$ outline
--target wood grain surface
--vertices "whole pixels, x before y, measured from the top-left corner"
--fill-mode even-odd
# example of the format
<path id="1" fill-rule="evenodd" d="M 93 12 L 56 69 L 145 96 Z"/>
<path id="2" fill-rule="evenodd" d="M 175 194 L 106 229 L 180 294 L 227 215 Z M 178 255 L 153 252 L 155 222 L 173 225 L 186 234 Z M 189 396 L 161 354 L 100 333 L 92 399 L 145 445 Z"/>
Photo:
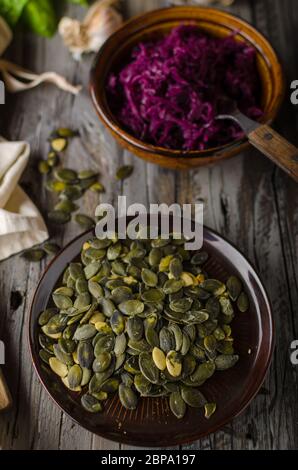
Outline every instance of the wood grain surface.
<path id="1" fill-rule="evenodd" d="M 93 110 L 87 91 L 88 78 L 92 57 L 85 57 L 81 63 L 73 62 L 57 35 L 52 41 L 18 33 L 7 55 L 21 65 L 39 71 L 54 69 L 72 81 L 85 84 L 84 91 L 76 98 L 49 86 L 7 98 L 7 105 L 1 107 L 0 132 L 8 139 L 28 139 L 33 147 L 30 163 L 22 178 L 22 186 L 36 203 L 45 216 L 53 203 L 52 198 L 42 187 L 36 167 L 38 159 L 45 157 L 48 148 L 47 139 L 51 131 L 59 125 L 80 128 L 81 138 L 73 140 L 66 154 L 65 164 L 78 169 L 87 168 L 100 169 L 107 191 L 100 200 L 114 203 L 119 193 L 128 196 L 128 203 L 137 202 L 147 205 L 154 202 L 183 203 L 203 201 L 205 205 L 205 224 L 217 230 L 237 245 L 255 265 L 267 289 L 272 303 L 276 329 L 276 347 L 273 363 L 261 392 L 246 411 L 221 431 L 184 448 L 189 449 L 298 449 L 298 410 L 297 406 L 298 368 L 290 364 L 289 349 L 291 341 L 298 338 L 297 291 L 298 267 L 297 263 L 298 239 L 298 185 L 266 158 L 253 149 L 241 156 L 213 167 L 178 173 L 147 164 L 119 148 L 103 131 Z M 0 447 L 6 449 L 120 449 L 120 445 L 95 436 L 76 425 L 56 407 L 40 384 L 33 370 L 27 345 L 26 322 L 32 295 L 46 262 L 31 264 L 17 256 L 0 263 L 0 338 L 6 344 L 6 364 L 3 368 L 14 402 L 12 409 L 0 415 Z M 230 10 L 250 21 L 269 37 L 284 63 L 288 79 L 295 80 L 298 75 L 297 36 L 298 14 L 296 0 L 237 0 Z M 298 108 L 290 104 L 289 90 L 275 128 L 297 146 Z M 126 16 L 169 4 L 160 0 L 124 0 Z M 62 229 L 49 226 L 53 239 L 63 246 L 81 231 L 76 224 L 71 223 Z M 115 182 L 113 175 L 117 167 L 124 163 L 133 163 L 135 170 L 131 178 L 123 182 Z M 92 214 L 97 202 L 97 196 L 89 192 L 80 203 L 83 211 Z M 67 13 L 79 17 L 84 13 L 79 7 L 72 6 Z M 122 444 L 121 449 L 131 448 Z"/>

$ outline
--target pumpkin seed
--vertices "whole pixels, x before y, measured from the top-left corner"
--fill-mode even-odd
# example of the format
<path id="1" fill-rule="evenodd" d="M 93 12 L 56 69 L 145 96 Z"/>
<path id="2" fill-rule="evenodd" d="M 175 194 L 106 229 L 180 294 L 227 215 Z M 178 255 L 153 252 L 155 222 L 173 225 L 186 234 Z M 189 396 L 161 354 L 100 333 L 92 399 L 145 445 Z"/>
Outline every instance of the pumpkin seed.
<path id="1" fill-rule="evenodd" d="M 96 358 L 94 359 L 93 366 L 93 371 L 97 373 L 102 372 L 103 372 L 109 367 L 111 363 L 112 357 L 110 353 L 106 351 L 101 352 L 95 351 Z M 96 347 L 99 344 L 97 343 Z M 102 350 L 101 347 L 100 350 Z"/>
<path id="2" fill-rule="evenodd" d="M 78 131 L 73 130 L 68 128 L 60 127 L 62 128 L 57 129 L 55 133 L 60 137 L 66 138 L 70 137 L 70 138 L 78 135 Z"/>
<path id="3" fill-rule="evenodd" d="M 206 362 L 199 365 L 198 366 L 194 372 L 190 377 L 191 382 L 197 386 L 201 385 L 208 379 L 212 376 L 215 370 L 215 364 L 212 362 Z"/>
<path id="4" fill-rule="evenodd" d="M 165 370 L 167 366 L 166 363 L 166 357 L 163 351 L 157 347 L 154 347 L 152 351 L 152 356 L 154 363 L 159 370 Z"/>
<path id="5" fill-rule="evenodd" d="M 39 356 L 43 362 L 49 365 L 49 361 L 52 356 L 49 352 L 43 349 L 39 351 Z"/>
<path id="6" fill-rule="evenodd" d="M 112 315 L 116 310 L 115 306 L 111 300 L 107 298 L 102 298 L 101 300 L 101 304 L 103 312 L 106 317 L 110 318 Z"/>
<path id="7" fill-rule="evenodd" d="M 40 326 L 43 326 L 48 323 L 51 318 L 59 312 L 59 309 L 55 308 L 48 308 L 42 312 L 39 317 L 38 322 Z"/>
<path id="8" fill-rule="evenodd" d="M 144 303 L 138 300 L 128 300 L 119 304 L 119 310 L 124 314 L 129 316 L 130 315 L 136 315 L 141 314 L 144 310 Z"/>
<path id="9" fill-rule="evenodd" d="M 153 303 L 160 302 L 164 299 L 164 295 L 162 291 L 158 289 L 152 289 L 154 288 L 150 289 L 149 289 L 143 292 L 141 297 L 144 302 L 148 303 L 155 302 Z"/>
<path id="10" fill-rule="evenodd" d="M 230 276 L 226 284 L 229 296 L 230 296 L 231 300 L 236 301 L 240 294 L 242 289 L 242 284 L 240 280 L 235 276 Z"/>
<path id="11" fill-rule="evenodd" d="M 45 174 L 49 173 L 50 169 L 50 166 L 47 161 L 41 161 L 38 163 L 38 167 L 39 173 L 44 174 Z"/>
<path id="12" fill-rule="evenodd" d="M 146 352 L 142 352 L 139 356 L 139 367 L 142 373 L 146 379 L 150 382 L 154 384 L 157 384 L 159 380 L 159 372 L 153 361 L 151 354 Z"/>
<path id="13" fill-rule="evenodd" d="M 51 142 L 51 148 L 56 152 L 61 152 L 65 150 L 68 144 L 68 141 L 64 138 L 60 138 L 62 137 L 54 139 Z"/>
<path id="14" fill-rule="evenodd" d="M 129 177 L 133 172 L 133 166 L 129 165 L 125 165 L 119 168 L 118 169 L 116 173 L 116 178 L 119 180 L 123 180 Z"/>
<path id="15" fill-rule="evenodd" d="M 71 217 L 70 213 L 60 210 L 53 210 L 48 213 L 48 218 L 50 221 L 51 222 L 57 224 L 64 224 L 70 221 Z"/>
<path id="16" fill-rule="evenodd" d="M 237 303 L 237 307 L 240 311 L 240 312 L 244 313 L 248 310 L 249 306 L 249 300 L 247 294 L 243 291 L 242 291 L 238 298 Z"/>
<path id="17" fill-rule="evenodd" d="M 93 413 L 97 413 L 102 411 L 102 406 L 100 402 L 93 396 L 91 394 L 87 393 L 81 397 L 81 403 L 84 409 L 89 412 Z"/>
<path id="18" fill-rule="evenodd" d="M 218 355 L 215 359 L 215 365 L 217 370 L 224 370 L 228 369 L 232 367 L 238 362 L 239 358 L 239 356 L 237 355 Z"/>
<path id="19" fill-rule="evenodd" d="M 79 365 L 75 364 L 69 369 L 67 379 L 68 377 L 68 382 L 71 389 L 75 389 L 77 387 L 81 385 L 82 378 L 83 374 L 81 367 Z"/>
<path id="20" fill-rule="evenodd" d="M 99 182 L 96 182 L 92 184 L 91 185 L 89 188 L 92 192 L 100 193 L 105 192 L 105 188 L 103 184 Z"/>
<path id="21" fill-rule="evenodd" d="M 160 348 L 163 352 L 167 353 L 175 348 L 175 340 L 174 336 L 172 332 L 169 328 L 165 327 L 162 327 L 159 333 L 159 338 Z"/>
<path id="22" fill-rule="evenodd" d="M 177 377 L 181 375 L 182 369 L 182 365 L 181 358 L 178 352 L 172 350 L 167 353 L 166 360 L 166 366 L 169 373 L 172 377 Z"/>
<path id="23" fill-rule="evenodd" d="M 200 265 L 204 264 L 207 261 L 208 257 L 208 253 L 204 251 L 199 251 L 193 255 L 191 259 L 191 263 L 195 265 Z"/>
<path id="24" fill-rule="evenodd" d="M 63 377 L 67 376 L 68 372 L 67 366 L 56 358 L 57 357 L 52 357 L 50 358 L 49 359 L 49 363 L 50 367 L 53 371 L 56 374 L 63 378 Z"/>
<path id="25" fill-rule="evenodd" d="M 75 204 L 69 199 L 63 198 L 54 206 L 54 210 L 56 211 L 60 211 L 68 213 L 71 213 L 77 210 L 78 210 L 78 206 Z"/>
<path id="26" fill-rule="evenodd" d="M 58 360 L 63 363 L 69 366 L 71 366 L 73 363 L 73 359 L 72 355 L 64 352 L 61 348 L 59 344 L 54 344 L 53 349 L 55 355 Z"/>
<path id="27" fill-rule="evenodd" d="M 142 279 L 144 283 L 145 284 L 150 287 L 154 287 L 157 285 L 158 281 L 158 276 L 152 271 L 146 268 L 143 268 L 141 274 Z"/>
<path id="28" fill-rule="evenodd" d="M 182 274 L 183 268 L 182 262 L 177 258 L 173 258 L 170 262 L 169 267 L 169 271 L 171 274 L 176 280 L 179 279 L 181 274 Z"/>
<path id="29" fill-rule="evenodd" d="M 167 280 L 163 286 L 163 290 L 165 294 L 172 294 L 178 292 L 183 286 L 183 282 L 180 280 L 171 279 Z"/>
<path id="30" fill-rule="evenodd" d="M 30 249 L 32 250 L 28 250 L 22 253 L 22 257 L 31 262 L 38 262 L 42 260 L 45 257 L 46 253 L 43 249 Z"/>
<path id="31" fill-rule="evenodd" d="M 122 383 L 122 384 L 119 385 L 119 398 L 121 403 L 125 408 L 129 410 L 133 410 L 136 409 L 138 401 L 136 395 L 131 388 L 127 386 Z"/>
<path id="32" fill-rule="evenodd" d="M 192 407 L 199 408 L 204 406 L 207 402 L 206 398 L 203 395 L 200 391 L 194 388 L 183 386 L 181 388 L 181 394 L 182 398 L 186 404 Z"/>
<path id="33" fill-rule="evenodd" d="M 80 214 L 76 214 L 74 218 L 75 222 L 79 224 L 83 229 L 87 230 L 93 228 L 95 225 L 95 221 L 90 217 L 84 214 L 78 213 Z"/>
<path id="34" fill-rule="evenodd" d="M 67 199 L 72 201 L 77 200 L 82 197 L 82 190 L 80 186 L 72 184 L 71 186 L 68 186 L 64 183 L 57 181 L 54 186 L 58 187 L 56 188 L 62 188 L 60 189 L 61 193 L 59 197 Z"/>
<path id="35" fill-rule="evenodd" d="M 116 378 L 110 378 L 108 379 L 102 383 L 101 388 L 101 392 L 104 392 L 110 394 L 114 393 L 118 390 L 119 384 L 119 380 Z"/>
<path id="36" fill-rule="evenodd" d="M 183 400 L 179 391 L 175 391 L 170 394 L 169 402 L 170 408 L 172 412 L 178 419 L 182 419 L 184 416 L 186 412 L 186 405 L 184 400 Z"/>
<path id="37" fill-rule="evenodd" d="M 205 418 L 209 419 L 214 413 L 216 410 L 216 403 L 207 403 L 204 405 L 205 411 Z"/>
<path id="38" fill-rule="evenodd" d="M 225 291 L 226 290 L 226 286 L 221 282 L 215 279 L 206 279 L 201 285 L 202 288 L 207 291 L 211 293 L 216 296 L 222 295 Z"/>
<path id="39" fill-rule="evenodd" d="M 139 317 L 135 316 L 128 318 L 126 325 L 126 327 L 129 338 L 137 341 L 141 339 L 142 338 L 144 329 L 143 322 Z"/>
<path id="40" fill-rule="evenodd" d="M 98 261 L 94 261 L 89 264 L 85 266 L 84 271 L 85 276 L 87 280 L 89 280 L 97 274 L 101 266 L 101 263 Z"/>
<path id="41" fill-rule="evenodd" d="M 229 298 L 228 298 L 221 296 L 219 299 L 219 301 L 221 308 L 222 313 L 227 316 L 233 316 L 234 314 L 234 312 L 232 304 Z"/>
<path id="42" fill-rule="evenodd" d="M 74 335 L 74 339 L 79 341 L 86 340 L 87 340 L 94 337 L 97 331 L 93 324 L 87 324 L 78 327 Z"/>
<path id="43" fill-rule="evenodd" d="M 122 333 L 115 338 L 114 348 L 114 352 L 116 356 L 120 356 L 125 352 L 127 343 L 126 337 L 124 333 Z"/>
<path id="44" fill-rule="evenodd" d="M 45 243 L 43 246 L 44 251 L 49 255 L 53 255 L 57 254 L 60 250 L 59 244 L 53 243 L 47 242 L 49 243 Z"/>

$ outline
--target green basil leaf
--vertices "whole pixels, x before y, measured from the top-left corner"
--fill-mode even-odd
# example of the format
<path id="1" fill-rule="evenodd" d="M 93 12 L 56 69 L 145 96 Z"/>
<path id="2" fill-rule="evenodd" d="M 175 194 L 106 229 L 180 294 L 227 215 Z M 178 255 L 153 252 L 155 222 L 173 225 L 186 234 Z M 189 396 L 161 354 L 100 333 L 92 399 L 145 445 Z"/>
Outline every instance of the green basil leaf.
<path id="1" fill-rule="evenodd" d="M 50 37 L 54 35 L 57 27 L 57 19 L 55 11 L 53 6 L 51 0 L 29 0 L 27 4 L 24 9 L 22 18 L 31 31 L 41 36 Z"/>
<path id="2" fill-rule="evenodd" d="M 25 6 L 28 2 L 28 0 L 1 0 L 0 3 L 0 16 L 2 16 L 7 22 L 10 26 L 15 26 L 22 14 L 23 10 Z"/>

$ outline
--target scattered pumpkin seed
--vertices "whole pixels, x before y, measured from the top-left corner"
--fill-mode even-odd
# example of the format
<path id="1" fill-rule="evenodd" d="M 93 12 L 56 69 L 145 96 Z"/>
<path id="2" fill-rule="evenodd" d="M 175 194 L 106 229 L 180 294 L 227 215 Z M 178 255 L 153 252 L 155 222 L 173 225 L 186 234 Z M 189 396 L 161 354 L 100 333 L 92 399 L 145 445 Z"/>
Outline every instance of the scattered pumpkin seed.
<path id="1" fill-rule="evenodd" d="M 133 166 L 129 165 L 125 165 L 119 168 L 118 169 L 116 173 L 116 178 L 119 180 L 123 180 L 129 177 L 133 172 Z"/>
<path id="2" fill-rule="evenodd" d="M 65 150 L 68 144 L 68 143 L 67 139 L 63 138 L 56 138 L 51 141 L 51 147 L 53 150 L 54 151 L 59 153 Z"/>

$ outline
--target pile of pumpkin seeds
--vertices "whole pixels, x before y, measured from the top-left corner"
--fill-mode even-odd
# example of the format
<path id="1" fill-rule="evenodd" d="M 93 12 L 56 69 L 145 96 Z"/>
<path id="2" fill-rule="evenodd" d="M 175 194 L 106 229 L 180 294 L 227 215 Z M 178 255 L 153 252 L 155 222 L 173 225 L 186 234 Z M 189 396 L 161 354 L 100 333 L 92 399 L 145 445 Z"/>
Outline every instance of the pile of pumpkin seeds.
<path id="1" fill-rule="evenodd" d="M 247 311 L 250 305 L 239 278 L 232 276 L 224 283 L 219 280 L 210 278 L 204 268 L 209 255 L 204 251 L 186 251 L 182 241 L 171 237 L 167 239 L 141 240 L 100 240 L 94 237 L 83 245 L 80 259 L 73 262 L 66 268 L 61 281 L 52 294 L 52 304 L 39 316 L 39 328 L 40 357 L 62 381 L 67 388 L 79 394 L 82 406 L 91 413 L 101 412 L 108 395 L 118 392 L 121 403 L 125 408 L 132 410 L 137 407 L 139 397 L 168 397 L 170 409 L 177 418 L 183 418 L 188 407 L 203 408 L 207 419 L 216 411 L 216 404 L 206 398 L 199 388 L 217 371 L 224 371 L 234 366 L 240 357 L 234 352 L 231 323 L 236 313 Z"/>
<path id="2" fill-rule="evenodd" d="M 38 167 L 40 173 L 46 175 L 46 179 L 45 186 L 48 191 L 58 194 L 59 199 L 53 210 L 48 213 L 48 217 L 51 222 L 57 224 L 64 224 L 70 221 L 72 213 L 77 211 L 79 208 L 75 201 L 81 198 L 87 190 L 99 193 L 104 192 L 105 188 L 98 180 L 98 173 L 91 170 L 76 171 L 70 168 L 66 168 L 61 165 L 61 157 L 63 153 L 67 148 L 69 139 L 78 135 L 78 133 L 68 128 L 60 128 L 53 132 L 50 138 L 50 143 L 51 149 L 46 160 L 40 161 Z M 87 215 L 78 213 L 74 216 L 74 220 L 84 229 L 89 229 L 95 225 L 95 221 Z"/>

